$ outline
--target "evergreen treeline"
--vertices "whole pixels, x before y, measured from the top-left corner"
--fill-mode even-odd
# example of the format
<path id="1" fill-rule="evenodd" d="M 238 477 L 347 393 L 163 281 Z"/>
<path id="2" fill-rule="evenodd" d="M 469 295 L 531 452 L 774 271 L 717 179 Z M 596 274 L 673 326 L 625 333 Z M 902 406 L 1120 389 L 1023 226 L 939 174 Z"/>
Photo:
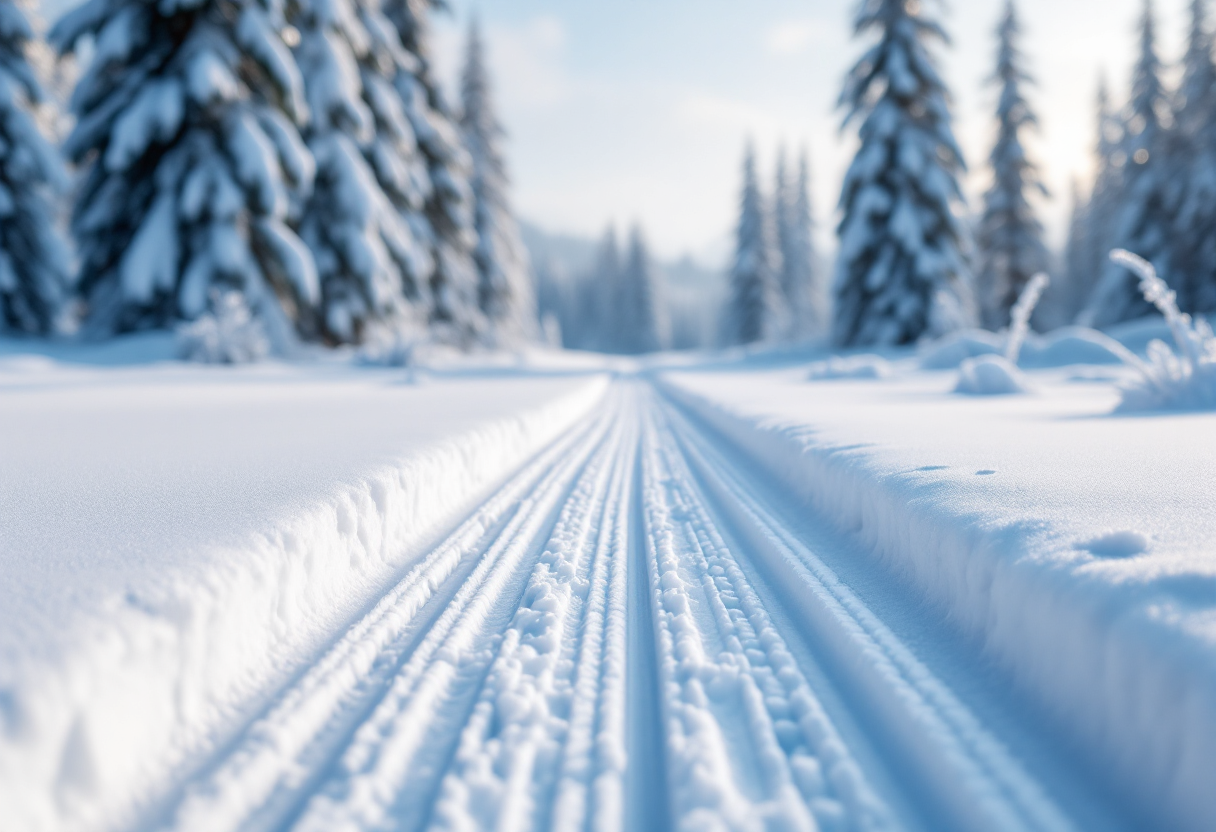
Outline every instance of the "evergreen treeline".
<path id="1" fill-rule="evenodd" d="M 459 345 L 515 345 L 538 336 L 531 272 L 511 213 L 501 139 L 478 33 L 471 28 L 460 108 L 450 106 L 432 74 L 427 24 L 439 0 L 200 0 L 152 3 L 141 0 L 88 0 L 52 26 L 47 38 L 58 54 L 88 61 L 68 102 L 75 124 L 62 149 L 78 176 L 69 222 L 77 258 L 75 269 L 55 233 L 58 205 L 67 182 L 62 163 L 40 130 L 44 98 L 26 54 L 33 30 L 14 2 L 0 1 L 0 217 L 0 330 L 33 334 L 56 332 L 75 309 L 84 333 L 97 336 L 164 328 L 245 307 L 276 343 L 299 338 L 328 344 L 360 343 L 376 332 L 438 339 Z"/>
<path id="2" fill-rule="evenodd" d="M 458 105 L 449 104 L 434 76 L 427 27 L 443 0 L 87 0 L 51 27 L 47 41 L 58 54 L 88 60 L 68 104 L 75 125 L 57 152 L 46 126 L 55 123 L 30 55 L 37 37 L 17 3 L 0 2 L 0 331 L 44 335 L 80 329 L 98 337 L 240 313 L 276 342 L 361 343 L 381 333 L 461 345 L 510 346 L 541 338 L 538 306 L 551 313 L 544 337 L 578 347 L 633 354 L 705 339 L 703 321 L 666 301 L 640 229 L 622 245 L 609 228 L 591 273 L 576 281 L 534 280 L 511 204 L 498 120 L 479 32 L 471 25 Z M 771 188 L 765 188 L 751 144 L 745 153 L 733 258 L 718 340 L 731 344 L 800 340 L 825 334 L 838 346 L 906 344 L 974 323 L 1002 329 L 1021 289 L 1039 270 L 1057 273 L 1036 324 L 1109 326 L 1151 312 L 1127 270 L 1106 258 L 1112 247 L 1123 247 L 1149 260 L 1170 283 L 1184 312 L 1216 313 L 1216 68 L 1207 0 L 1190 0 L 1186 49 L 1176 90 L 1158 53 L 1154 2 L 1144 0 L 1128 103 L 1116 108 L 1102 83 L 1097 100 L 1094 178 L 1088 191 L 1074 185 L 1067 244 L 1059 259 L 1048 253 L 1035 206 L 1047 194 L 1025 141 L 1037 126 L 1016 6 L 1008 0 L 996 28 L 994 140 L 985 170 L 991 177 L 976 216 L 968 217 L 959 182 L 966 167 L 953 133 L 950 93 L 938 70 L 938 51 L 949 44 L 937 3 L 860 0 L 853 30 L 871 43 L 847 74 L 838 104 L 860 141 L 841 188 L 836 270 L 829 288 L 816 265 L 808 158 L 778 151 Z M 60 215 L 69 216 L 70 241 L 59 236 Z"/>

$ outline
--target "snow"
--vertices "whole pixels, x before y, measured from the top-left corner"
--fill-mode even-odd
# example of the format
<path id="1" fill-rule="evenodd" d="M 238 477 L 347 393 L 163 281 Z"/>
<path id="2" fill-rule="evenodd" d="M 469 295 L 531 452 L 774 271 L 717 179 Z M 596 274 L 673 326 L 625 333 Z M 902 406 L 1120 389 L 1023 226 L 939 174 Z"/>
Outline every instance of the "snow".
<path id="1" fill-rule="evenodd" d="M 1000 355 L 983 355 L 965 359 L 959 366 L 959 377 L 954 392 L 975 395 L 1003 395 L 1029 392 L 1030 386 L 1021 372 L 1006 358 Z"/>
<path id="2" fill-rule="evenodd" d="M 272 365 L 222 372 L 165 364 L 109 369 L 83 368 L 39 358 L 11 357 L 0 362 L 0 434 L 10 438 L 0 452 L 0 681 L 0 796 L 9 829 L 107 829 L 159 796 L 174 771 L 217 746 L 257 707 L 259 692 L 286 679 L 426 550 L 426 544 L 481 494 L 585 413 L 602 395 L 604 380 L 593 376 L 538 377 L 524 380 L 453 380 L 421 386 L 401 384 L 397 373 Z"/>
<path id="3" fill-rule="evenodd" d="M 1208 473 L 1216 463 L 1210 416 L 1180 414 L 1143 420 L 1109 416 L 1120 396 L 1112 385 L 1070 385 L 1062 373 L 1035 374 L 1039 396 L 951 399 L 948 380 L 938 373 L 905 374 L 876 384 L 800 383 L 801 372 L 669 374 L 666 383 L 675 396 L 819 512 L 861 539 L 866 551 L 934 603 L 955 629 L 982 646 L 1020 694 L 1043 709 L 1070 753 L 1078 753 L 1154 827 L 1204 830 L 1216 822 L 1209 781 L 1216 764 L 1216 633 L 1206 601 L 1216 570 L 1210 551 L 1216 525 Z"/>

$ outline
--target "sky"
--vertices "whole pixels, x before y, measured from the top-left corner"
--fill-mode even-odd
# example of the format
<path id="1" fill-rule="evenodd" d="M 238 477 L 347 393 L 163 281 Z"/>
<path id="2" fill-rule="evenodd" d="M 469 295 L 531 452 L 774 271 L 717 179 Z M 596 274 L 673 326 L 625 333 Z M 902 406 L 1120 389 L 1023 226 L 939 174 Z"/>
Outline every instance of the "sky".
<path id="1" fill-rule="evenodd" d="M 777 149 L 783 142 L 793 154 L 806 146 L 811 158 L 818 244 L 829 252 L 841 179 L 856 144 L 852 131 L 841 132 L 836 102 L 845 72 L 865 47 L 851 36 L 852 0 L 450 0 L 451 13 L 436 16 L 433 41 L 435 65 L 454 96 L 469 16 L 477 14 L 486 36 L 518 214 L 550 231 L 599 236 L 608 223 L 642 225 L 656 253 L 668 258 L 690 254 L 708 265 L 721 265 L 728 256 L 740 185 L 742 152 L 749 136 L 756 142 L 763 177 L 771 179 Z M 1028 66 L 1039 82 L 1028 91 L 1043 128 L 1028 144 L 1054 197 L 1041 206 L 1051 245 L 1063 244 L 1073 176 L 1086 183 L 1091 176 L 1095 89 L 1103 70 L 1118 101 L 1123 99 L 1135 56 L 1137 23 L 1143 0 L 1019 0 Z M 951 0 L 940 13 L 953 45 L 935 49 L 954 98 L 955 128 L 970 168 L 964 187 L 975 210 L 988 180 L 985 162 L 992 140 L 996 89 L 985 84 L 993 69 L 996 25 L 1005 0 Z M 1188 0 L 1157 0 L 1160 54 L 1171 62 L 1181 56 Z"/>

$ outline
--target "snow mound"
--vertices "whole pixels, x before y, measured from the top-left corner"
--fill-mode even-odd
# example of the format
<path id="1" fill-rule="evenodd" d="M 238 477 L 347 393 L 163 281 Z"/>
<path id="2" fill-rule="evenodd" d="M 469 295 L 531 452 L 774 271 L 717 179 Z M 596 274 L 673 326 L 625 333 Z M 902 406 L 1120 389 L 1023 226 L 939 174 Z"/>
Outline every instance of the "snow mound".
<path id="1" fill-rule="evenodd" d="M 852 356 L 833 356 L 826 360 L 813 363 L 808 368 L 807 380 L 862 379 L 878 379 L 890 377 L 893 372 L 890 363 L 882 357 L 871 354 Z"/>
<path id="2" fill-rule="evenodd" d="M 1138 273 L 1141 277 L 1140 288 L 1146 299 L 1161 311 L 1169 327 L 1177 348 L 1177 354 L 1162 340 L 1151 340 L 1148 345 L 1148 363 L 1136 362 L 1141 377 L 1125 386 L 1118 411 L 1134 411 L 1167 409 L 1206 410 L 1216 409 L 1216 336 L 1205 320 L 1194 321 L 1178 309 L 1175 294 L 1158 275 L 1151 264 L 1136 255 L 1118 248 L 1110 254 L 1112 260 Z"/>
<path id="3" fill-rule="evenodd" d="M 1018 363 L 1020 367 L 1035 368 L 1053 368 L 1079 364 L 1108 365 L 1136 362 L 1134 354 L 1116 340 L 1096 330 L 1077 326 L 1063 327 L 1046 335 L 1029 338 L 1022 349 Z"/>
<path id="4" fill-rule="evenodd" d="M 1147 552 L 1150 546 L 1150 538 L 1142 532 L 1124 530 L 1105 533 L 1078 545 L 1079 549 L 1085 550 L 1097 556 L 1114 558 L 1129 557 Z"/>
<path id="5" fill-rule="evenodd" d="M 1001 355 L 983 355 L 966 359 L 959 365 L 959 376 L 954 392 L 972 395 L 1004 395 L 1030 392 L 1030 387 L 1023 373 Z"/>
<path id="6" fill-rule="evenodd" d="M 956 332 L 928 343 L 923 349 L 920 360 L 920 368 L 931 370 L 956 369 L 965 359 L 986 355 L 998 355 L 1004 352 L 1005 340 L 1001 335 L 984 330 L 970 329 Z"/>

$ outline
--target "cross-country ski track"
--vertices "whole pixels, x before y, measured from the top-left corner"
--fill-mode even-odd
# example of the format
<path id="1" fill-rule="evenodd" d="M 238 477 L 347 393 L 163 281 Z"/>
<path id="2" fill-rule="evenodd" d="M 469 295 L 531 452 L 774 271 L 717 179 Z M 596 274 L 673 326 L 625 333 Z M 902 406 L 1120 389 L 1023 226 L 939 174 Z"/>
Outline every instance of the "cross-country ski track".
<path id="1" fill-rule="evenodd" d="M 1092 783 L 1043 749 L 1052 740 L 1039 717 L 1004 701 L 998 679 L 963 641 L 949 662 L 917 647 L 927 641 L 914 597 L 876 605 L 871 599 L 898 596 L 901 586 L 858 555 L 847 533 L 788 498 L 748 458 L 646 378 L 616 380 L 598 408 L 517 471 L 221 748 L 183 770 L 177 787 L 146 813 L 138 829 L 201 832 L 487 829 L 502 830 L 1055 830 L 1118 827 Z"/>

